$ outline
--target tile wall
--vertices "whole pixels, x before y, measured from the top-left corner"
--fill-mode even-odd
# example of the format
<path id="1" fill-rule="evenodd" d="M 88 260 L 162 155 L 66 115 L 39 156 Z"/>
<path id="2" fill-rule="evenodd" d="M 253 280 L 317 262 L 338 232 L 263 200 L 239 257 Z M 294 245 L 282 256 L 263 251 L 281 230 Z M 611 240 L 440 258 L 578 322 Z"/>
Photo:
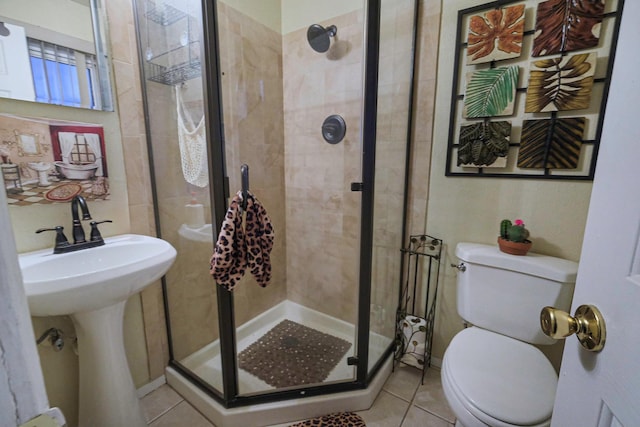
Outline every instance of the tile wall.
<path id="1" fill-rule="evenodd" d="M 356 11 L 319 23 L 324 26 L 335 25 L 338 30 L 331 49 L 323 54 L 314 51 L 307 42 L 306 28 L 290 32 L 283 37 L 284 98 L 287 241 L 287 299 L 351 323 L 356 323 L 359 264 L 360 209 L 361 193 L 350 191 L 350 182 L 361 182 L 361 141 L 363 12 Z M 345 139 L 338 144 L 330 145 L 321 136 L 321 127 L 325 117 L 339 113 L 344 119 L 348 128 Z"/>
<path id="2" fill-rule="evenodd" d="M 104 3 L 108 20 L 108 37 L 110 44 L 115 95 L 120 119 L 119 124 L 122 137 L 122 146 L 127 189 L 130 224 L 129 232 L 155 236 L 155 225 L 148 159 L 137 47 L 132 0 L 111 0 Z M 127 347 L 142 346 L 142 354 L 129 358 L 129 363 L 138 365 L 145 374 L 135 379 L 138 387 L 162 375 L 168 359 L 168 349 L 160 284 L 159 282 L 143 290 L 137 301 L 135 296 L 130 303 L 139 306 L 139 314 L 130 317 L 132 323 L 125 328 L 140 331 Z M 128 325 L 126 317 L 124 325 Z"/>
<path id="3" fill-rule="evenodd" d="M 285 153 L 283 113 L 283 97 L 282 38 L 280 33 L 240 12 L 224 3 L 218 1 L 221 79 L 225 127 L 226 163 L 232 196 L 241 189 L 241 164 L 249 165 L 250 190 L 264 206 L 272 223 L 275 233 L 274 247 L 271 254 L 272 279 L 267 288 L 260 288 L 248 273 L 233 291 L 237 327 L 285 299 L 288 282 L 286 271 L 286 238 L 288 230 L 285 214 Z"/>

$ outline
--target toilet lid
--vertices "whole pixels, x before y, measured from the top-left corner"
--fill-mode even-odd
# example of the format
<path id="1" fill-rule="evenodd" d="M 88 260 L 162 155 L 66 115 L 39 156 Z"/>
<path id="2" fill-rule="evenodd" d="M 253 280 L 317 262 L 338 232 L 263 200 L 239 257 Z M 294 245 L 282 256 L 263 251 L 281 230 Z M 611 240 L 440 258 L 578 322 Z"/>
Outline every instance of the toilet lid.
<path id="1" fill-rule="evenodd" d="M 475 327 L 463 330 L 455 336 L 445 353 L 447 372 L 462 400 L 471 406 L 472 412 L 480 412 L 505 423 L 525 426 L 541 423 L 551 418 L 558 378 L 551 364 L 540 350 L 526 343 Z"/>

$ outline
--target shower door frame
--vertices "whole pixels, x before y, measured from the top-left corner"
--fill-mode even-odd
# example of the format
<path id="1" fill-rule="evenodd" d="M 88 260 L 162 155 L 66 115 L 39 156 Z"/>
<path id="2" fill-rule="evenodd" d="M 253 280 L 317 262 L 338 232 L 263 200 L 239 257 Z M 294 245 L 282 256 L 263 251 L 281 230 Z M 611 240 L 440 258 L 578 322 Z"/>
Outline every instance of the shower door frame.
<path id="1" fill-rule="evenodd" d="M 395 349 L 393 340 L 370 371 L 368 367 L 371 290 L 373 246 L 373 229 L 375 161 L 380 35 L 381 0 L 367 0 L 365 4 L 366 23 L 365 30 L 364 103 L 362 117 L 362 180 L 357 191 L 362 192 L 361 211 L 360 259 L 359 277 L 356 356 L 350 358 L 350 364 L 356 365 L 356 376 L 352 381 L 262 392 L 251 395 L 239 395 L 237 376 L 236 337 L 233 293 L 217 285 L 218 321 L 219 325 L 223 386 L 221 391 L 216 389 L 179 363 L 174 357 L 171 336 L 171 327 L 165 281 L 163 277 L 164 300 L 169 347 L 169 366 L 187 378 L 195 385 L 227 408 L 232 408 L 311 396 L 365 389 Z M 203 52 L 212 52 L 216 54 L 203 54 L 203 69 L 204 113 L 207 126 L 208 163 L 216 167 L 209 167 L 210 197 L 212 204 L 212 222 L 219 231 L 227 210 L 227 201 L 230 195 L 228 175 L 226 170 L 222 99 L 221 91 L 217 13 L 217 0 L 201 0 L 203 15 Z M 406 228 L 406 205 L 408 176 L 409 172 L 407 167 L 405 174 L 403 229 L 403 241 Z M 409 136 L 411 131 L 413 88 L 412 82 L 409 111 Z M 417 29 L 414 25 L 413 67 L 415 67 L 415 44 Z M 415 0 L 416 24 L 419 11 L 419 1 Z M 407 139 L 407 159 L 411 145 L 411 138 Z M 156 217 L 157 230 L 160 237 L 160 220 Z M 158 206 L 154 187 L 154 203 Z"/>

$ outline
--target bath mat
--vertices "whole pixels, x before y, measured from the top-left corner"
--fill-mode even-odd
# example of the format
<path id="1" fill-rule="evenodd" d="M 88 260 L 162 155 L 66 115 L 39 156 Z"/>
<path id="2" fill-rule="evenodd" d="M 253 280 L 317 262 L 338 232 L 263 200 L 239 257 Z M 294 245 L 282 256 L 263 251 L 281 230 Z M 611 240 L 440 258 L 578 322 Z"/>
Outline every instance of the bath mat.
<path id="1" fill-rule="evenodd" d="M 305 326 L 289 320 L 284 320 L 269 331 L 257 341 L 238 354 L 239 367 L 259 378 L 268 384 L 277 388 L 316 383 L 324 381 L 332 370 L 342 358 L 352 345 L 347 341 Z"/>
<path id="2" fill-rule="evenodd" d="M 365 421 L 357 414 L 350 412 L 343 413 L 337 413 L 311 419 L 288 426 L 291 427 L 336 427 L 340 426 L 345 427 L 366 427 Z"/>
<path id="3" fill-rule="evenodd" d="M 50 190 L 45 193 L 45 199 L 56 202 L 66 202 L 71 200 L 71 199 L 82 191 L 82 186 L 78 184 L 73 184 L 70 183 L 66 184 L 62 184 Z"/>

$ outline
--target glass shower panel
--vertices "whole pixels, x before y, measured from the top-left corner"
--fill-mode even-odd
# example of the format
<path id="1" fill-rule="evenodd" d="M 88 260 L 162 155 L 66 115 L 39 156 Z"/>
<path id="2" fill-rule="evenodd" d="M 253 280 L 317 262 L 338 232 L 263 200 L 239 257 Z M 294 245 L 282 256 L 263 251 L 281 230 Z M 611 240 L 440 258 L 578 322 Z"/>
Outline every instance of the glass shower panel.
<path id="1" fill-rule="evenodd" d="M 371 370 L 395 338 L 396 314 L 401 267 L 400 262 L 400 249 L 403 244 L 403 225 L 406 163 L 413 65 L 413 43 L 415 27 L 416 0 L 383 0 L 381 4 L 381 15 L 376 153 L 372 266 L 371 315 L 369 369 Z"/>
<path id="2" fill-rule="evenodd" d="M 238 358 L 238 382 L 240 395 L 339 381 L 354 381 L 355 368 L 346 364 L 347 356 L 354 356 L 357 325 L 361 193 L 351 191 L 351 182 L 361 182 L 361 129 L 364 13 L 362 0 L 345 0 L 339 9 L 330 10 L 311 0 L 273 1 L 254 0 L 240 3 L 217 2 L 226 163 L 232 198 L 241 187 L 240 165 L 249 165 L 250 191 L 264 206 L 275 230 L 274 248 L 271 254 L 272 278 L 268 287 L 260 288 L 249 271 L 233 290 Z M 322 125 L 327 116 L 338 114 L 346 121 L 346 135 L 342 141 L 332 145 L 323 140 Z M 326 52 L 315 51 L 307 40 L 307 30 L 314 23 L 326 28 L 336 26 L 336 34 L 325 36 L 330 46 Z"/>
<path id="3" fill-rule="evenodd" d="M 166 295 L 173 360 L 218 390 L 222 390 L 221 365 L 219 353 L 217 299 L 215 286 L 208 269 L 214 241 L 211 222 L 211 205 L 208 174 L 201 59 L 202 14 L 199 0 L 135 0 L 139 48 L 143 66 L 143 92 L 146 98 L 150 149 L 152 155 L 160 234 L 178 250 L 176 261 L 166 276 Z M 129 177 L 129 181 L 135 182 L 135 177 Z"/>

